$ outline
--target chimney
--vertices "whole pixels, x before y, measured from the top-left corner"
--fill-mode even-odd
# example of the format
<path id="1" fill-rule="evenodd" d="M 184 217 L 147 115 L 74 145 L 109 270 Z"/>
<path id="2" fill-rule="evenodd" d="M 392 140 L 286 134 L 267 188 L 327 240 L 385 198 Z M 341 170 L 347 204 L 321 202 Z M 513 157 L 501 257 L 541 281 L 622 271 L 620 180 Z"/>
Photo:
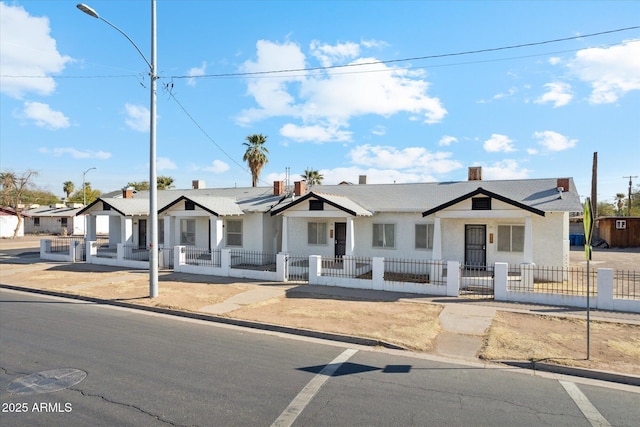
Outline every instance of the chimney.
<path id="1" fill-rule="evenodd" d="M 565 192 L 569 191 L 569 183 L 570 179 L 568 178 L 558 178 L 556 187 L 559 192 Z"/>
<path id="2" fill-rule="evenodd" d="M 206 187 L 205 182 L 206 181 L 200 180 L 193 180 L 192 183 L 192 189 L 203 189 Z"/>
<path id="3" fill-rule="evenodd" d="M 469 167 L 468 170 L 468 180 L 471 181 L 482 180 L 482 167 L 478 166 L 473 166 L 475 167 Z"/>
<path id="4" fill-rule="evenodd" d="M 279 196 L 283 194 L 285 189 L 284 181 L 274 181 L 273 186 L 273 195 L 275 196 Z"/>
<path id="5" fill-rule="evenodd" d="M 359 175 L 359 184 L 363 185 L 367 184 L 367 175 Z"/>
<path id="6" fill-rule="evenodd" d="M 122 190 L 122 197 L 126 199 L 128 199 L 133 198 L 134 188 L 129 186 L 130 187 L 124 187 Z"/>
<path id="7" fill-rule="evenodd" d="M 298 181 L 294 182 L 294 195 L 296 196 L 300 196 L 304 194 L 305 192 L 305 181 Z"/>

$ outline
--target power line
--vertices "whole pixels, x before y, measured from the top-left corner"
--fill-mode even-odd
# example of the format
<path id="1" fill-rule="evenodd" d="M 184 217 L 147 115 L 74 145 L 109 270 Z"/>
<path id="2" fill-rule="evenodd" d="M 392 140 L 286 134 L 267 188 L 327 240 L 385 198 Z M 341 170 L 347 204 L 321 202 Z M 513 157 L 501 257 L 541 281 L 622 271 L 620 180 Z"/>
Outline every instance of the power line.
<path id="1" fill-rule="evenodd" d="M 236 73 L 208 74 L 197 76 L 183 75 L 170 77 L 175 79 L 196 78 L 226 77 L 249 76 L 256 76 L 268 74 L 275 74 L 297 72 L 303 72 L 358 67 L 373 65 L 395 63 L 458 56 L 491 52 L 543 45 L 598 36 L 608 34 L 632 30 L 640 28 L 640 26 L 629 27 L 570 37 L 521 44 L 491 48 L 458 52 L 440 54 L 399 59 L 385 60 L 364 62 L 360 63 L 328 66 L 278 70 L 263 71 Z"/>

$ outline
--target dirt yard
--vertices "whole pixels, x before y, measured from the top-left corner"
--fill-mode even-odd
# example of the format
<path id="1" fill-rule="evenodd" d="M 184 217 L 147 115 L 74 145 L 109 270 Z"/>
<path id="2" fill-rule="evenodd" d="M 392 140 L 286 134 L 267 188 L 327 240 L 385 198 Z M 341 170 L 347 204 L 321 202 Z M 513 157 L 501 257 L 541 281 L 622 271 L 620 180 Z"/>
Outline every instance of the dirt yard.
<path id="1" fill-rule="evenodd" d="M 222 315 L 228 317 L 378 339 L 416 351 L 433 353 L 435 340 L 440 330 L 438 316 L 442 308 L 439 304 L 361 300 L 334 296 L 316 295 L 296 290 L 294 286 L 283 286 L 284 296 L 249 305 Z M 632 325 L 591 321 L 591 360 L 586 361 L 586 321 L 567 318 L 499 311 L 485 338 L 486 344 L 478 356 L 486 360 L 546 360 L 554 363 L 640 375 L 640 325 Z M 0 268 L 0 279 L 2 283 L 107 299 L 125 301 L 130 303 L 198 312 L 204 307 L 220 303 L 236 295 L 260 286 L 278 287 L 278 284 L 244 283 L 230 279 L 214 278 L 225 283 L 211 283 L 212 278 L 189 275 L 187 280 L 183 277 L 170 274 L 160 276 L 161 295 L 153 300 L 148 298 L 148 277 L 145 271 L 123 271 L 97 266 L 35 263 L 31 264 L 13 264 L 1 263 Z"/>

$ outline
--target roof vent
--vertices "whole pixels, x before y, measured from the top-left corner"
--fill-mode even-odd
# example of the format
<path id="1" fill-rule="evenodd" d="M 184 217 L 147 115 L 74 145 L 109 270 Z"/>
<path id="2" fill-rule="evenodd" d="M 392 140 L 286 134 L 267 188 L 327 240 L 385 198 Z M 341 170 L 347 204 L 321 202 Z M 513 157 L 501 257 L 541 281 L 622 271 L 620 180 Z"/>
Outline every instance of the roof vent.
<path id="1" fill-rule="evenodd" d="M 367 175 L 359 175 L 359 184 L 363 185 L 367 184 Z"/>

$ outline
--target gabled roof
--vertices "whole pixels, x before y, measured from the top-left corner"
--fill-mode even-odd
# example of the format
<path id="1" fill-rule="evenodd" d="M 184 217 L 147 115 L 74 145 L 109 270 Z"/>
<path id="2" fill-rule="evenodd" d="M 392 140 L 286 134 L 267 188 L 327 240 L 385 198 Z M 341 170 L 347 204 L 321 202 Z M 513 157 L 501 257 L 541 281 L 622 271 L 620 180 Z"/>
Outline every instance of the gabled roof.
<path id="1" fill-rule="evenodd" d="M 426 211 L 421 214 L 424 217 L 454 205 L 468 199 L 481 194 L 490 197 L 519 208 L 536 214 L 541 216 L 545 216 L 545 212 L 522 203 L 515 201 L 493 192 L 486 190 L 479 186 L 476 190 L 449 201 Z"/>
<path id="2" fill-rule="evenodd" d="M 102 210 L 100 205 L 100 209 L 93 209 L 99 203 L 108 205 L 113 210 L 124 216 L 141 216 L 148 215 L 149 211 L 149 199 L 139 199 L 129 198 L 125 199 L 121 198 L 99 198 L 81 210 L 75 215 L 81 215 L 94 210 Z"/>
<path id="3" fill-rule="evenodd" d="M 276 215 L 308 199 L 313 198 L 324 202 L 353 216 L 372 216 L 372 213 L 353 201 L 346 197 L 332 194 L 317 193 L 312 191 L 296 199 L 290 203 L 284 205 L 278 209 L 272 210 L 271 215 Z"/>
<path id="4" fill-rule="evenodd" d="M 197 206 L 206 211 L 216 216 L 224 216 L 243 215 L 244 213 L 233 199 L 226 197 L 187 196 L 183 195 L 174 201 L 163 207 L 158 211 L 161 213 L 169 209 L 178 203 L 187 200 L 192 202 Z"/>

